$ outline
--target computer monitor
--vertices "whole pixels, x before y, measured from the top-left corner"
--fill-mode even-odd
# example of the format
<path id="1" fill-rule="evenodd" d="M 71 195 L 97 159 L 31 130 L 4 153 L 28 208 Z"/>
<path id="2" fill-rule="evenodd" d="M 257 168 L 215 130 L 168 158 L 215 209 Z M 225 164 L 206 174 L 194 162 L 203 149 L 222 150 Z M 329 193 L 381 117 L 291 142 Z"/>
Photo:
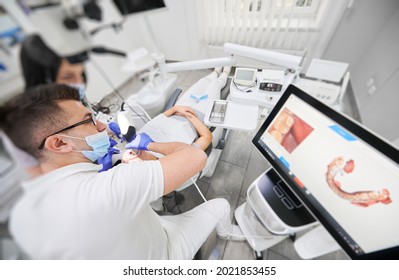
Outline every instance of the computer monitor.
<path id="1" fill-rule="evenodd" d="M 337 112 L 294 86 L 290 85 L 271 112 L 253 140 L 254 144 L 286 183 L 292 191 L 329 232 L 352 259 L 398 259 L 399 252 L 399 151 L 378 136 L 374 134 L 361 125 Z"/>

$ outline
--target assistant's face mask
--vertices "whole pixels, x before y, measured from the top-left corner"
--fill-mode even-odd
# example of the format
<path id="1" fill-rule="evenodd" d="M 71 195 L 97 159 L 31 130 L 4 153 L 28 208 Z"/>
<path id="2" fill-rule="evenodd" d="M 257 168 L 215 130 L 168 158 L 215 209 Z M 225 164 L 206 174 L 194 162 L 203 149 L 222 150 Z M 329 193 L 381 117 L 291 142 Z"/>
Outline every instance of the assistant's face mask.
<path id="1" fill-rule="evenodd" d="M 97 159 L 106 155 L 110 146 L 110 143 L 107 131 L 102 132 L 87 136 L 85 138 L 75 137 L 67 135 L 58 135 L 64 137 L 81 140 L 86 141 L 86 143 L 94 150 L 89 150 L 77 151 L 75 152 L 80 152 L 86 157 L 94 163 Z"/>
<path id="2" fill-rule="evenodd" d="M 72 87 L 78 90 L 79 92 L 80 100 L 82 100 L 85 95 L 85 88 L 86 88 L 85 84 L 68 84 L 68 86 Z"/>

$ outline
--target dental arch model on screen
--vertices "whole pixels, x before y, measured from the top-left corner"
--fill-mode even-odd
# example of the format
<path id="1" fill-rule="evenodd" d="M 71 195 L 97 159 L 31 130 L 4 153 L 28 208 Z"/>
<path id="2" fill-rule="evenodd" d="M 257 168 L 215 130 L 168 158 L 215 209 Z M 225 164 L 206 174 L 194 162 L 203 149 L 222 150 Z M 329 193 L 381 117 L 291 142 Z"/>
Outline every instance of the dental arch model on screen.
<path id="1" fill-rule="evenodd" d="M 343 175 L 347 174 L 352 173 L 355 167 L 355 161 L 351 159 L 345 162 L 344 156 L 340 156 L 333 159 L 327 166 L 326 179 L 328 185 L 332 191 L 342 198 L 350 201 L 354 205 L 362 207 L 367 207 L 378 203 L 389 204 L 392 202 L 390 197 L 390 193 L 388 189 L 384 188 L 379 191 L 362 191 L 348 192 L 343 189 L 341 183 L 335 178 L 339 174 Z"/>

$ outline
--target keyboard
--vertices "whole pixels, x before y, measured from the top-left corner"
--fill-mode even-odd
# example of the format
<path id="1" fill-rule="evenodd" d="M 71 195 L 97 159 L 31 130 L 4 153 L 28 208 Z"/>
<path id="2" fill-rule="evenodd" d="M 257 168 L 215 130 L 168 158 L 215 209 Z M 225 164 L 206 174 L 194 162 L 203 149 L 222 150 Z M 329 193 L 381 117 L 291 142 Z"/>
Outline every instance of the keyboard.
<path id="1" fill-rule="evenodd" d="M 300 79 L 295 85 L 302 90 L 324 103 L 331 105 L 335 104 L 339 96 L 341 90 L 340 86 L 323 82 L 310 80 Z"/>

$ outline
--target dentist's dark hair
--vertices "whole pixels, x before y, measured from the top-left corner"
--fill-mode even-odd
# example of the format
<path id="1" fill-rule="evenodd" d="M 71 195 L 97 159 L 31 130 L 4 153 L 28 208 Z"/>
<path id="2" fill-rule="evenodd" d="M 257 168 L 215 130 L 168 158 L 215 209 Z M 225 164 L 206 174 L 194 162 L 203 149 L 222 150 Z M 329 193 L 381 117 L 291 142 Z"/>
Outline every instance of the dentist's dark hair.
<path id="1" fill-rule="evenodd" d="M 38 159 L 40 158 L 43 152 L 37 148 L 43 139 L 56 131 L 68 126 L 68 116 L 57 103 L 62 100 L 74 100 L 79 101 L 79 91 L 66 85 L 52 84 L 48 85 L 42 85 L 34 88 L 25 93 L 17 95 L 0 107 L 0 127 L 13 143 L 17 147 Z"/>

